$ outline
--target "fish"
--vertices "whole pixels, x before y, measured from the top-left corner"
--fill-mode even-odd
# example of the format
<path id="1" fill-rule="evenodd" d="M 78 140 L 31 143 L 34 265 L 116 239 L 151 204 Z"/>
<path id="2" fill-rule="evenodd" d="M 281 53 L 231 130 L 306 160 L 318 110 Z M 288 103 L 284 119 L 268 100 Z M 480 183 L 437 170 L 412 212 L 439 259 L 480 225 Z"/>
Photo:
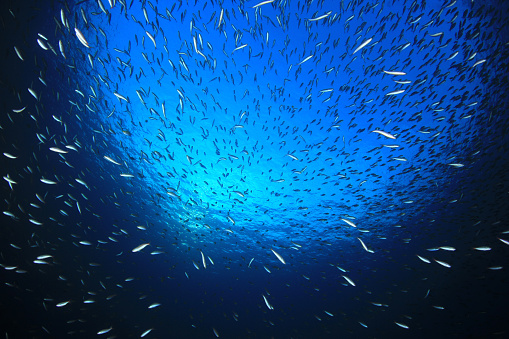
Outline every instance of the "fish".
<path id="1" fill-rule="evenodd" d="M 356 286 L 354 282 L 348 277 L 344 275 L 341 276 L 350 284 L 350 285 L 355 287 Z"/>
<path id="2" fill-rule="evenodd" d="M 6 157 L 10 159 L 17 159 L 17 156 L 15 156 L 9 153 L 5 152 L 2 154 Z"/>
<path id="3" fill-rule="evenodd" d="M 361 244 L 364 250 L 368 252 L 369 253 L 374 253 L 374 251 L 367 248 L 367 247 L 363 241 L 361 240 L 363 239 L 357 238 Z"/>
<path id="4" fill-rule="evenodd" d="M 372 38 L 370 38 L 366 40 L 357 47 L 352 54 L 352 55 L 359 51 L 360 50 L 368 45 L 372 40 Z"/>
<path id="5" fill-rule="evenodd" d="M 32 88 L 28 88 L 29 93 L 37 100 L 39 100 L 39 98 L 37 94 Z"/>
<path id="6" fill-rule="evenodd" d="M 447 268 L 451 268 L 451 265 L 446 262 L 435 259 L 433 260 L 442 266 L 446 267 Z"/>
<path id="7" fill-rule="evenodd" d="M 119 165 L 123 165 L 119 163 L 114 160 L 108 156 L 103 156 L 105 160 L 106 160 L 114 164 Z"/>
<path id="8" fill-rule="evenodd" d="M 257 8 L 257 7 L 272 3 L 273 2 L 275 1 L 273 0 L 265 0 L 267 1 L 263 1 L 253 6 L 252 8 Z"/>
<path id="9" fill-rule="evenodd" d="M 232 52 L 232 53 L 236 51 L 244 48 L 247 47 L 247 44 L 243 44 L 243 45 L 236 47 Z"/>
<path id="10" fill-rule="evenodd" d="M 424 262 L 429 264 L 430 263 L 432 262 L 428 259 L 418 255 L 416 255 L 420 260 Z"/>
<path id="11" fill-rule="evenodd" d="M 310 55 L 305 58 L 300 62 L 296 65 L 300 65 L 311 59 L 313 56 L 313 54 Z"/>
<path id="12" fill-rule="evenodd" d="M 144 243 L 136 247 L 132 250 L 133 253 L 138 252 L 142 250 L 146 247 L 150 245 L 150 243 Z"/>
<path id="13" fill-rule="evenodd" d="M 407 74 L 405 72 L 397 71 L 389 71 L 383 70 L 384 73 L 389 75 L 402 76 Z"/>
<path id="14" fill-rule="evenodd" d="M 266 305 L 269 310 L 273 310 L 274 309 L 269 303 L 266 297 L 264 296 L 266 295 L 262 295 L 264 301 Z"/>
<path id="15" fill-rule="evenodd" d="M 87 48 L 91 48 L 90 47 L 87 41 L 81 31 L 77 28 L 75 28 L 75 33 L 77 37 L 81 44 Z"/>
<path id="16" fill-rule="evenodd" d="M 483 59 L 481 60 L 480 60 L 475 63 L 474 64 L 472 67 L 473 68 L 487 61 L 485 60 L 487 59 Z"/>
<path id="17" fill-rule="evenodd" d="M 56 303 L 56 307 L 63 307 L 69 304 L 70 302 L 70 300 L 66 300 L 68 301 L 61 302 L 57 304 Z"/>
<path id="18" fill-rule="evenodd" d="M 276 257 L 278 258 L 281 263 L 286 264 L 286 263 L 282 256 L 272 249 L 271 250 Z"/>
<path id="19" fill-rule="evenodd" d="M 155 48 L 157 48 L 156 42 L 154 37 L 147 31 L 146 32 L 147 35 L 153 43 Z"/>
<path id="20" fill-rule="evenodd" d="M 103 329 L 97 332 L 97 335 L 100 335 L 105 334 L 111 331 L 112 329 L 112 327 L 108 327 L 110 328 Z"/>
<path id="21" fill-rule="evenodd" d="M 38 264 L 49 264 L 48 262 L 41 260 L 37 259 L 33 261 L 33 263 Z M 56 307 L 60 307 L 62 306 L 58 306 Z M 61 305 L 64 306 L 66 305 Z"/>
<path id="22" fill-rule="evenodd" d="M 49 149 L 54 152 L 62 154 L 64 154 L 68 153 L 68 152 L 59 148 L 55 147 L 50 147 Z"/>
<path id="23" fill-rule="evenodd" d="M 224 9 L 222 8 L 221 7 L 220 16 L 218 22 L 217 28 L 219 28 L 221 25 L 223 18 L 224 13 Z"/>
<path id="24" fill-rule="evenodd" d="M 408 328 L 410 327 L 405 324 L 398 322 L 394 322 L 396 325 L 400 327 L 406 329 L 410 329 Z"/>
<path id="25" fill-rule="evenodd" d="M 202 260 L 202 263 L 205 270 L 207 266 L 206 264 L 206 261 L 204 255 L 202 251 L 200 251 Z"/>
<path id="26" fill-rule="evenodd" d="M 17 184 L 17 182 L 13 180 L 9 177 L 9 175 L 5 176 L 2 176 L 4 177 L 2 178 L 10 184 Z"/>
<path id="27" fill-rule="evenodd" d="M 149 334 L 153 329 L 154 328 L 151 328 L 146 330 L 139 336 L 142 338 Z"/>
<path id="28" fill-rule="evenodd" d="M 328 17 L 332 12 L 333 11 L 330 11 L 325 14 L 315 18 L 309 19 L 307 20 L 312 21 L 316 21 L 321 20 Z"/>
<path id="29" fill-rule="evenodd" d="M 388 138 L 392 139 L 396 139 L 396 137 L 389 133 L 379 130 L 374 130 L 371 132 L 380 134 Z"/>
<path id="30" fill-rule="evenodd" d="M 397 91 L 393 91 L 385 94 L 387 96 L 389 96 L 401 94 L 405 92 L 405 90 L 395 90 Z"/>
<path id="31" fill-rule="evenodd" d="M 40 181 L 46 184 L 52 185 L 56 185 L 58 183 L 56 182 L 55 181 L 43 178 L 41 178 Z"/>
<path id="32" fill-rule="evenodd" d="M 499 240 L 504 243 L 504 244 L 509 245 L 509 240 L 507 240 L 500 238 L 496 238 Z"/>
<path id="33" fill-rule="evenodd" d="M 348 225 L 353 227 L 357 227 L 356 224 L 351 221 L 347 219 L 341 218 L 341 220 L 348 224 Z"/>
<path id="34" fill-rule="evenodd" d="M 21 61 L 24 61 L 23 55 L 22 54 L 18 47 L 14 46 L 14 49 L 16 54 Z"/>
<path id="35" fill-rule="evenodd" d="M 119 99 L 119 101 L 123 100 L 127 102 L 129 102 L 129 99 L 122 95 L 116 92 L 112 93 Z"/>

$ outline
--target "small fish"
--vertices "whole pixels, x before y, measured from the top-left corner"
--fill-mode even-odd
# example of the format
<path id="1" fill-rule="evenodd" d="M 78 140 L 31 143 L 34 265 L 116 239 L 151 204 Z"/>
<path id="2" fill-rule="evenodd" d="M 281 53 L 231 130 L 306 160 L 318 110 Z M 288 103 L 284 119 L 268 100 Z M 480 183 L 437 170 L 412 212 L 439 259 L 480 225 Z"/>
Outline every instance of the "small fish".
<path id="1" fill-rule="evenodd" d="M 447 268 L 451 268 L 451 265 L 446 262 L 442 261 L 441 261 L 434 259 L 434 261 L 443 266 Z"/>
<path id="2" fill-rule="evenodd" d="M 349 220 L 347 219 L 342 218 L 341 220 L 348 224 L 349 225 L 353 227 L 357 227 L 356 224 L 355 224 Z"/>
<path id="3" fill-rule="evenodd" d="M 472 67 L 472 68 L 477 66 L 478 65 L 483 63 L 486 62 L 486 59 L 484 59 L 477 61 Z"/>
<path id="4" fill-rule="evenodd" d="M 417 255 L 418 258 L 422 261 L 429 264 L 430 262 L 431 264 L 431 261 L 421 256 Z"/>
<path id="5" fill-rule="evenodd" d="M 49 149 L 54 152 L 64 154 L 68 153 L 68 152 L 59 148 L 55 147 L 50 147 Z"/>
<path id="6" fill-rule="evenodd" d="M 33 263 L 38 264 L 44 264 L 42 265 L 46 264 L 50 264 L 42 260 L 34 260 Z"/>
<path id="7" fill-rule="evenodd" d="M 502 239 L 500 238 L 496 238 L 498 239 L 502 242 L 507 245 L 509 245 L 509 240 Z"/>
<path id="8" fill-rule="evenodd" d="M 232 51 L 232 53 L 236 51 L 244 48 L 248 46 L 247 44 L 244 44 L 236 48 Z"/>
<path id="9" fill-rule="evenodd" d="M 47 179 L 43 178 L 41 179 L 40 180 L 40 181 L 46 184 L 50 184 L 53 185 L 57 184 L 57 182 Z"/>
<path id="10" fill-rule="evenodd" d="M 402 76 L 407 74 L 405 72 L 397 71 L 389 71 L 383 70 L 383 72 L 389 75 Z"/>
<path id="11" fill-rule="evenodd" d="M 142 244 L 136 247 L 132 250 L 133 253 L 138 252 L 142 250 L 149 245 L 151 244 L 149 243 L 146 243 Z"/>
<path id="12" fill-rule="evenodd" d="M 444 250 L 449 251 L 456 251 L 456 248 L 455 248 L 451 246 L 442 246 L 438 248 Z"/>
<path id="13" fill-rule="evenodd" d="M 272 249 L 271 250 L 278 259 L 284 264 L 286 264 L 286 263 L 282 256 Z"/>
<path id="14" fill-rule="evenodd" d="M 394 322 L 396 325 L 400 327 L 405 329 L 409 329 L 409 326 L 406 325 L 402 323 L 396 322 Z"/>
<path id="15" fill-rule="evenodd" d="M 262 296 L 266 305 L 268 309 L 273 310 L 273 308 L 269 303 L 267 299 L 263 294 Z"/>
<path id="16" fill-rule="evenodd" d="M 78 38 L 78 39 L 86 48 L 90 48 L 90 47 L 87 41 L 81 31 L 77 28 L 75 28 L 75 33 Z"/>
<path id="17" fill-rule="evenodd" d="M 155 48 L 157 48 L 156 42 L 154 37 L 147 31 L 146 32 L 147 36 L 150 38 L 153 43 Z"/>
<path id="18" fill-rule="evenodd" d="M 18 157 L 16 156 L 15 156 L 9 153 L 3 153 L 3 155 L 10 159 L 15 159 Z"/>
<path id="19" fill-rule="evenodd" d="M 206 261 L 204 255 L 202 251 L 200 251 L 203 265 L 203 266 L 206 270 Z"/>
<path id="20" fill-rule="evenodd" d="M 268 1 L 264 1 L 259 3 L 252 7 L 252 8 L 256 8 L 263 5 L 269 4 L 275 1 L 273 0 L 266 0 Z"/>
<path id="21" fill-rule="evenodd" d="M 117 165 L 122 165 L 111 158 L 107 156 L 104 156 L 104 159 L 108 161 Z"/>
<path id="22" fill-rule="evenodd" d="M 315 18 L 309 19 L 309 21 L 317 21 L 328 17 L 332 12 L 333 11 L 330 11 L 325 14 Z"/>
<path id="23" fill-rule="evenodd" d="M 341 276 L 352 286 L 356 286 L 354 282 L 348 277 L 344 275 Z"/>
<path id="24" fill-rule="evenodd" d="M 385 95 L 388 96 L 397 95 L 402 93 L 406 91 L 404 90 L 395 90 L 397 91 L 390 92 Z"/>
<path id="25" fill-rule="evenodd" d="M 69 304 L 70 300 L 62 302 L 61 302 L 56 305 L 56 307 L 63 307 Z"/>
<path id="26" fill-rule="evenodd" d="M 388 138 L 392 139 L 396 139 L 396 137 L 386 132 L 379 130 L 373 130 L 372 132 L 381 134 L 382 135 Z"/>
<path id="27" fill-rule="evenodd" d="M 24 61 L 23 57 L 20 50 L 15 46 L 14 45 L 14 49 L 17 55 L 21 61 Z"/>
<path id="28" fill-rule="evenodd" d="M 105 334 L 111 331 L 112 329 L 112 327 L 105 329 L 103 329 L 97 332 L 97 335 L 100 335 Z"/>
<path id="29" fill-rule="evenodd" d="M 356 48 L 352 54 L 352 55 L 354 54 L 363 48 L 367 45 L 372 41 L 372 38 L 368 38 L 370 39 L 365 40 L 360 46 Z"/>
<path id="30" fill-rule="evenodd" d="M 142 338 L 146 336 L 148 334 L 154 329 L 152 328 L 150 329 L 149 329 L 143 332 L 140 336 L 140 338 Z"/>
<path id="31" fill-rule="evenodd" d="M 474 250 L 483 251 L 490 251 L 491 249 L 490 247 L 486 246 L 479 246 L 481 247 L 477 247 L 473 248 Z"/>
<path id="32" fill-rule="evenodd" d="M 304 63 L 313 57 L 313 55 L 310 55 L 304 59 L 299 63 L 296 65 L 300 65 Z"/>
<path id="33" fill-rule="evenodd" d="M 363 249 L 369 253 L 374 253 L 374 251 L 367 248 L 367 247 L 363 241 L 361 240 L 363 239 L 357 238 L 360 242 L 363 248 Z"/>

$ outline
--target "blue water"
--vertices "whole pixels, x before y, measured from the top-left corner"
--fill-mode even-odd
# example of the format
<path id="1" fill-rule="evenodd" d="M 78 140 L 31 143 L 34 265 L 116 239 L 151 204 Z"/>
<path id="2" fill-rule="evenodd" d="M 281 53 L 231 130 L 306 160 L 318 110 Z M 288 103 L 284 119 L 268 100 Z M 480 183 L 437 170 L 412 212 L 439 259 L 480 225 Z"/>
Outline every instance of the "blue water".
<path id="1" fill-rule="evenodd" d="M 116 337 L 185 338 L 349 338 L 507 337 L 508 333 L 506 304 L 509 260 L 507 114 L 509 31 L 506 2 L 464 1 L 439 2 L 294 1 L 254 2 L 90 2 L 15 2 L 2 4 L 1 138 L 2 208 L 0 243 L 2 331 L 6 338 Z"/>

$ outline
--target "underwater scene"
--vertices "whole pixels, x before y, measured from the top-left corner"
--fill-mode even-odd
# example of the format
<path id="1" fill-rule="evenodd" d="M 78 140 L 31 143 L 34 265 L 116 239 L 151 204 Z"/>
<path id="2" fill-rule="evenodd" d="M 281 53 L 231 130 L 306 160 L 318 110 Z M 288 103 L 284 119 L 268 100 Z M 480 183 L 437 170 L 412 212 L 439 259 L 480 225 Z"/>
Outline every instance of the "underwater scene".
<path id="1" fill-rule="evenodd" d="M 344 0 L 188 1 L 147 0 L 21 1 L 7 0 L 0 4 L 1 53 L 0 96 L 0 191 L 0 338 L 509 338 L 509 2 L 503 0 L 387 1 Z"/>

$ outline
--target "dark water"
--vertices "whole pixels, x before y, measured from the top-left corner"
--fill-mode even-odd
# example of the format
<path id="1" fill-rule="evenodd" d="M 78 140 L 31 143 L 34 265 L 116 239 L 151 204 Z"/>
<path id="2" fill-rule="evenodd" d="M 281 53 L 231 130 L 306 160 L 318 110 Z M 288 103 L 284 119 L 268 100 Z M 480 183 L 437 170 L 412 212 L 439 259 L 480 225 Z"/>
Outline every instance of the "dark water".
<path id="1" fill-rule="evenodd" d="M 276 1 L 255 7 L 258 2 L 90 2 L 2 2 L 0 17 L 2 55 L 0 132 L 1 154 L 1 329 L 6 338 L 118 337 L 177 338 L 506 338 L 509 334 L 507 300 L 509 258 L 508 99 L 509 28 L 505 1 L 402 2 L 330 1 Z"/>

